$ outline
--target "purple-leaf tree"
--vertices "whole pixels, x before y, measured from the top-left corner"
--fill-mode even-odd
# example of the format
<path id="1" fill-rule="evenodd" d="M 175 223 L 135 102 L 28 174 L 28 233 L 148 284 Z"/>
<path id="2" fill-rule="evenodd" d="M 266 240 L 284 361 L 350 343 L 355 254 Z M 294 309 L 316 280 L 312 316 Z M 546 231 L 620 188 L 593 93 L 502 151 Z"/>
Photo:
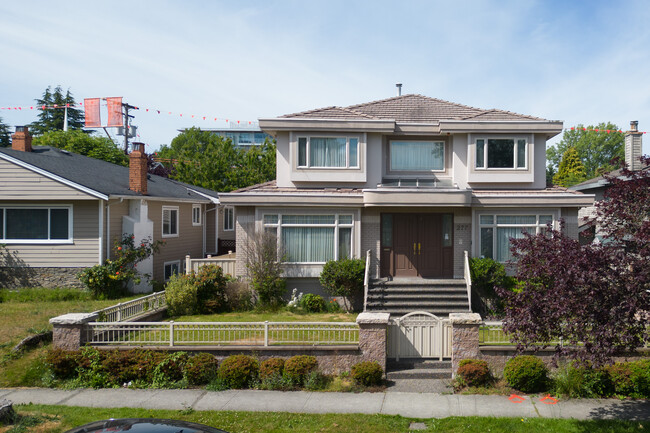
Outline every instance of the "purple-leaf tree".
<path id="1" fill-rule="evenodd" d="M 603 201 L 597 203 L 594 223 L 603 238 L 603 243 L 583 246 L 560 231 L 550 230 L 510 241 L 519 282 L 517 290 L 496 289 L 507 307 L 504 328 L 520 349 L 555 346 L 556 355 L 570 356 L 597 365 L 611 362 L 613 357 L 623 355 L 649 342 L 648 328 L 650 316 L 650 169 L 633 172 L 624 168 L 617 176 L 606 175 L 610 186 Z M 646 166 L 650 163 L 650 158 L 644 157 L 643 161 Z"/>

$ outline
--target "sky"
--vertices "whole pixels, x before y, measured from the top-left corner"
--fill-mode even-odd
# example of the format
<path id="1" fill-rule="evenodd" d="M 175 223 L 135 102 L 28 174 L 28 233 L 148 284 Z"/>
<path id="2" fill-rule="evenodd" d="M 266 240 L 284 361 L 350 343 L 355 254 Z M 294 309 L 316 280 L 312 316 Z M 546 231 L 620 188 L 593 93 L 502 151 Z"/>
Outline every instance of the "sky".
<path id="1" fill-rule="evenodd" d="M 41 1 L 1 2 L 0 7 L 0 107 L 24 107 L 20 110 L 0 109 L 0 118 L 11 127 L 36 121 L 37 111 L 29 109 L 49 85 L 69 89 L 78 102 L 85 98 L 122 96 L 124 101 L 141 109 L 134 113 L 139 136 L 151 152 L 172 140 L 183 127 L 222 128 L 238 120 L 242 126 L 263 118 L 329 106 L 344 106 L 396 96 L 395 83 L 403 83 L 403 94 L 415 93 L 485 109 L 496 108 L 564 122 L 565 128 L 611 121 L 626 131 L 631 120 L 638 120 L 640 131 L 650 131 L 650 5 L 646 0 L 590 1 L 530 1 L 526 0 L 474 1 L 356 1 L 352 0 L 246 1 Z M 650 154 L 650 135 L 644 137 L 644 154 Z"/>

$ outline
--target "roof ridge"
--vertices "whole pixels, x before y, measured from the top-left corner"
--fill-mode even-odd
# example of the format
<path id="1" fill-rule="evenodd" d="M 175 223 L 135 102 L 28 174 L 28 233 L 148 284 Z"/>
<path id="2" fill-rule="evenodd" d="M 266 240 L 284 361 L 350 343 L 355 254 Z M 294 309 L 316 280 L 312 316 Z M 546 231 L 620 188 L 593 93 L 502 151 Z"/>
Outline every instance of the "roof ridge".
<path id="1" fill-rule="evenodd" d="M 460 107 L 481 111 L 485 111 L 487 110 L 467 105 L 449 101 L 420 94 L 405 94 L 407 95 L 402 95 L 369 102 L 353 105 L 346 107 L 352 109 L 359 107 L 367 106 L 394 100 L 400 99 L 404 99 L 408 97 L 416 97 L 422 99 L 438 102 L 444 103 Z"/>
<path id="2" fill-rule="evenodd" d="M 357 115 L 371 119 L 378 119 L 378 117 L 377 116 L 373 116 L 368 114 L 353 110 L 347 107 L 335 107 L 344 111 Z"/>
<path id="3" fill-rule="evenodd" d="M 304 114 L 308 114 L 316 112 L 335 108 L 340 108 L 336 106 L 326 106 L 328 107 L 323 107 L 299 112 L 291 113 L 280 116 L 282 118 L 287 117 L 291 117 Z"/>

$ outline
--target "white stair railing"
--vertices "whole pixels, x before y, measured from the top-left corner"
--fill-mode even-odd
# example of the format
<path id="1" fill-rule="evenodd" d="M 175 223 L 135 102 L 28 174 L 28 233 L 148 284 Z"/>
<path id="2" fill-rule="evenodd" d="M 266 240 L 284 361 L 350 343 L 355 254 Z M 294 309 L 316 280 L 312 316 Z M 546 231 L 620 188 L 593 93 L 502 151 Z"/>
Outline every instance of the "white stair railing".
<path id="1" fill-rule="evenodd" d="M 464 276 L 466 284 L 468 300 L 469 311 L 472 311 L 472 290 L 471 271 L 469 261 L 469 255 L 467 251 L 464 251 Z"/>

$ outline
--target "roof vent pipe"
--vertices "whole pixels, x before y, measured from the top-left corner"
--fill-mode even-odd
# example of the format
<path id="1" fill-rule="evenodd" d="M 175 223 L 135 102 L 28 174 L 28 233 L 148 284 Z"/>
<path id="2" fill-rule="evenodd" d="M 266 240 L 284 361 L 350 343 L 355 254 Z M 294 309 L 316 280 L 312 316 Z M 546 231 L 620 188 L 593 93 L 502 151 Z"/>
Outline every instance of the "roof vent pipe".
<path id="1" fill-rule="evenodd" d="M 402 92 L 402 83 L 397 83 L 396 86 L 398 90 L 398 96 L 401 96 Z"/>

